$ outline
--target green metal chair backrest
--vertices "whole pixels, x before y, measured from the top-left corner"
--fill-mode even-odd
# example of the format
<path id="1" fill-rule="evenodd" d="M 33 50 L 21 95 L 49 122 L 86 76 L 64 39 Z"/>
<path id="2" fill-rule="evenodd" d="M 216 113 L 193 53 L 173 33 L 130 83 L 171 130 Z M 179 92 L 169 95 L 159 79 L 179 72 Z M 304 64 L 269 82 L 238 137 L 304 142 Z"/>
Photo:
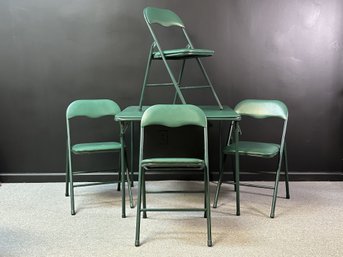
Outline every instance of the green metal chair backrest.
<path id="1" fill-rule="evenodd" d="M 76 100 L 71 103 L 68 107 L 66 113 L 66 118 L 67 138 L 68 152 L 71 146 L 71 134 L 69 120 L 73 118 L 78 117 L 98 118 L 106 116 L 114 116 L 120 112 L 120 107 L 113 101 L 109 99 L 87 99 L 83 100 Z M 69 151 L 69 159 L 70 157 L 70 153 Z"/>
<path id="2" fill-rule="evenodd" d="M 68 120 L 75 117 L 80 117 L 97 118 L 105 116 L 114 116 L 121 111 L 119 106 L 113 101 L 109 99 L 92 99 L 90 100 L 77 100 L 72 102 L 68 107 L 66 112 L 66 116 L 67 120 Z"/>
<path id="3" fill-rule="evenodd" d="M 280 145 L 280 156 L 282 156 L 283 148 L 284 148 L 286 132 L 288 120 L 288 110 L 286 105 L 282 102 L 278 100 L 269 100 L 251 99 L 247 99 L 238 103 L 234 109 L 236 112 L 242 116 L 247 116 L 252 117 L 257 119 L 272 118 L 280 118 L 284 120 L 283 128 Z"/>
<path id="4" fill-rule="evenodd" d="M 185 104 L 180 105 L 172 104 L 174 105 L 164 104 L 158 104 L 160 105 L 155 105 L 148 108 L 144 113 L 142 117 L 141 124 L 142 129 L 147 126 L 154 125 L 161 125 L 169 127 L 178 127 L 188 125 L 193 125 L 200 126 L 207 129 L 207 119 L 203 111 L 198 107 L 193 105 Z"/>
<path id="5" fill-rule="evenodd" d="M 141 163 L 144 153 L 143 146 L 145 141 L 144 136 L 144 128 L 148 126 L 155 125 L 159 125 L 166 126 L 172 128 L 191 125 L 202 127 L 203 133 L 204 151 L 204 159 L 206 167 L 208 167 L 208 145 L 207 124 L 207 120 L 206 116 L 202 110 L 198 107 L 193 105 L 187 104 L 159 104 L 150 107 L 144 112 L 141 120 L 140 155 L 139 153 L 140 159 L 139 160 Z"/>
<path id="6" fill-rule="evenodd" d="M 170 10 L 152 7 L 146 7 L 143 12 L 145 20 L 149 24 L 157 23 L 158 24 L 167 27 L 172 26 L 176 26 L 184 28 L 185 26 L 179 16 Z"/>
<path id="7" fill-rule="evenodd" d="M 235 108 L 235 111 L 242 116 L 248 116 L 259 119 L 267 118 L 272 117 L 280 118 L 286 120 L 288 119 L 288 110 L 285 104 L 282 102 L 278 100 L 268 100 L 250 99 L 246 99 L 237 104 Z"/>

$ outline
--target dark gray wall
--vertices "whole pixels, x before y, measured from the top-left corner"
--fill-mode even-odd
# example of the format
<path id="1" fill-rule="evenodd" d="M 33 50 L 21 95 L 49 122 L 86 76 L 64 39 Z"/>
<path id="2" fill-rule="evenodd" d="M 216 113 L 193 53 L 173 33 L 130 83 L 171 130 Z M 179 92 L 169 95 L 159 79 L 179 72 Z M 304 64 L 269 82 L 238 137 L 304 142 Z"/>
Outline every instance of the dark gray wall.
<path id="1" fill-rule="evenodd" d="M 76 98 L 110 98 L 118 102 L 122 108 L 138 103 L 148 49 L 151 39 L 143 19 L 142 11 L 145 6 L 165 7 L 174 10 L 184 21 L 195 46 L 211 48 L 216 51 L 215 56 L 204 62 L 222 103 L 233 106 L 243 98 L 273 98 L 282 100 L 288 105 L 290 113 L 288 136 L 289 164 L 291 171 L 311 172 L 315 171 L 330 172 L 341 171 L 343 114 L 342 106 L 343 68 L 343 5 L 341 0 L 291 1 L 273 0 L 250 1 L 218 0 L 159 1 L 121 0 L 108 1 L 44 0 L 0 0 L 0 115 L 1 119 L 0 134 L 0 173 L 64 172 L 65 132 L 64 116 L 67 105 Z M 146 103 L 168 102 L 170 98 L 170 91 L 148 91 Z M 191 97 L 191 103 L 214 103 L 209 95 Z M 212 149 L 216 148 L 216 123 L 210 130 Z M 212 169 L 217 170 L 217 155 L 211 154 Z"/>

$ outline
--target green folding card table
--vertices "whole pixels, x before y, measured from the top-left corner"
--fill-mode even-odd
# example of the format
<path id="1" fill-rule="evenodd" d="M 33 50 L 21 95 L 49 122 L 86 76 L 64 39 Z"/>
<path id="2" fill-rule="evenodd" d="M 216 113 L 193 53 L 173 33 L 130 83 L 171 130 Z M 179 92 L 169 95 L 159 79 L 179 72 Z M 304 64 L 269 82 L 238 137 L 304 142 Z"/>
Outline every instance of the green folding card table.
<path id="1" fill-rule="evenodd" d="M 239 141 L 239 127 L 240 115 L 236 113 L 233 109 L 228 106 L 223 105 L 223 109 L 219 109 L 217 105 L 198 105 L 204 112 L 206 116 L 208 121 L 216 121 L 220 122 L 219 129 L 219 147 L 220 165 L 222 165 L 222 155 L 221 153 L 222 149 L 221 122 L 229 122 L 233 124 L 234 143 Z M 130 141 L 130 158 L 131 176 L 133 175 L 133 171 L 134 145 L 134 123 L 140 121 L 144 112 L 149 106 L 142 106 L 142 109 L 140 111 L 140 106 L 129 106 L 123 110 L 115 116 L 116 121 L 120 122 L 120 132 L 121 142 L 124 146 L 124 137 L 127 130 L 130 125 L 131 140 Z M 236 198 L 236 216 L 240 215 L 240 209 L 239 186 L 239 156 L 238 151 L 235 155 L 235 164 Z M 121 172 L 124 174 L 124 171 Z"/>

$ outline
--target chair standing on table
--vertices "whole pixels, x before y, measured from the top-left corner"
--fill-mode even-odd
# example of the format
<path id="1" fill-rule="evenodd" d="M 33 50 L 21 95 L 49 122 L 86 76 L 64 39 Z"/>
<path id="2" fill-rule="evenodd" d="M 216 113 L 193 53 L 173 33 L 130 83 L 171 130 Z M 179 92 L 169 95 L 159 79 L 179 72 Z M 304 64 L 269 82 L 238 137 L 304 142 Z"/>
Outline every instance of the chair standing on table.
<path id="1" fill-rule="evenodd" d="M 283 102 L 276 100 L 264 100 L 249 99 L 241 101 L 235 108 L 235 110 L 244 120 L 244 116 L 258 119 L 275 118 L 283 120 L 283 127 L 281 135 L 280 143 L 271 143 L 251 141 L 242 141 L 240 140 L 237 146 L 237 150 L 240 156 L 246 156 L 264 158 L 269 158 L 278 157 L 278 160 L 275 178 L 274 186 L 271 187 L 267 186 L 257 185 L 240 183 L 239 185 L 259 187 L 273 190 L 272 204 L 271 209 L 270 217 L 274 219 L 276 201 L 278 193 L 278 187 L 282 163 L 284 160 L 285 168 L 285 176 L 286 198 L 290 199 L 288 179 L 288 170 L 286 146 L 285 140 L 288 118 L 288 110 L 286 106 Z M 226 155 L 231 155 L 235 154 L 236 148 L 236 144 L 230 142 L 230 136 L 226 147 L 224 147 L 223 152 L 224 158 L 222 158 L 224 164 Z M 217 207 L 218 198 L 222 182 L 223 170 L 223 165 L 222 163 L 216 191 L 213 208 Z"/>
<path id="2" fill-rule="evenodd" d="M 67 139 L 66 166 L 66 197 L 70 194 L 71 206 L 71 214 L 75 216 L 74 188 L 76 187 L 97 185 L 111 182 L 78 183 L 74 182 L 74 175 L 82 173 L 92 173 L 95 171 L 76 171 L 73 165 L 73 155 L 82 155 L 106 153 L 119 153 L 120 155 L 120 168 L 118 172 L 118 176 L 122 183 L 122 216 L 125 217 L 125 188 L 124 186 L 125 182 L 124 174 L 121 174 L 122 167 L 121 166 L 126 164 L 124 160 L 125 158 L 124 148 L 120 142 L 111 141 L 107 142 L 94 142 L 78 143 L 76 144 L 72 143 L 71 120 L 80 117 L 95 119 L 107 116 L 111 116 L 114 118 L 116 114 L 120 112 L 120 108 L 114 101 L 107 99 L 93 99 L 89 100 L 77 100 L 72 102 L 68 107 L 66 113 Z M 127 168 L 126 170 L 127 174 L 128 186 L 131 207 L 133 208 L 133 204 L 130 179 Z M 120 188 L 120 182 L 118 182 L 118 191 Z M 72 132 L 76 133 L 78 132 L 74 131 Z"/>
<path id="3" fill-rule="evenodd" d="M 203 111 L 197 106 L 185 104 L 187 105 L 155 105 L 147 109 L 143 114 L 141 122 L 139 164 L 139 174 L 138 189 L 136 227 L 136 236 L 135 245 L 140 246 L 140 230 L 141 214 L 142 212 L 145 219 L 148 212 L 159 211 L 185 211 L 189 212 L 196 211 L 204 212 L 204 215 L 207 219 L 207 242 L 208 246 L 212 246 L 211 231 L 211 225 L 209 189 L 208 145 L 207 132 L 207 120 Z M 204 193 L 204 208 L 147 208 L 145 184 L 145 173 L 156 171 L 167 171 L 169 170 L 203 170 L 204 182 L 204 190 L 199 193 Z M 150 126 L 154 126 L 159 125 L 171 128 L 175 128 L 183 126 L 195 126 L 203 131 L 203 158 L 189 158 L 174 156 L 176 157 L 150 157 L 146 158 L 145 147 L 145 130 Z M 177 193 L 174 190 L 169 193 Z"/>
<path id="4" fill-rule="evenodd" d="M 183 90 L 200 89 L 207 88 L 211 91 L 220 109 L 223 109 L 222 105 L 205 70 L 200 58 L 209 57 L 214 54 L 214 50 L 204 49 L 200 49 L 194 48 L 186 31 L 185 26 L 179 16 L 170 10 L 151 7 L 146 7 L 143 12 L 146 23 L 153 38 L 153 42 L 150 48 L 143 85 L 141 93 L 139 105 L 141 111 L 146 87 L 167 86 L 171 86 L 175 88 L 175 92 L 174 103 L 176 103 L 178 97 L 183 105 L 186 101 L 182 92 Z M 163 50 L 161 45 L 154 30 L 154 23 L 166 27 L 170 27 L 175 26 L 180 28 L 185 36 L 185 40 L 187 45 L 183 48 Z M 196 59 L 203 76 L 208 83 L 204 85 L 193 85 L 187 86 L 182 84 L 183 73 L 187 59 Z M 164 83 L 148 83 L 152 61 L 156 61 L 162 61 L 169 75 L 171 81 Z M 182 60 L 182 65 L 177 78 L 174 74 L 168 62 L 170 60 Z"/>

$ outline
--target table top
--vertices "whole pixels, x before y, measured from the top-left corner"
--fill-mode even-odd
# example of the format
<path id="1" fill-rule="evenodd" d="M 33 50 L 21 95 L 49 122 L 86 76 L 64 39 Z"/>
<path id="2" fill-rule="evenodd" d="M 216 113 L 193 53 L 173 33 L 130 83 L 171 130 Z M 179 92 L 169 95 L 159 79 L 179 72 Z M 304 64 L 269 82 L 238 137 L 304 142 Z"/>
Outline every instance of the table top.
<path id="1" fill-rule="evenodd" d="M 236 113 L 233 109 L 228 106 L 223 106 L 223 108 L 221 111 L 217 105 L 200 105 L 197 107 L 201 108 L 204 112 L 208 120 L 218 120 L 239 121 L 240 119 L 240 115 Z M 129 106 L 123 110 L 114 117 L 118 121 L 140 121 L 144 112 L 149 106 L 143 106 L 141 111 L 139 110 L 139 106 Z"/>

